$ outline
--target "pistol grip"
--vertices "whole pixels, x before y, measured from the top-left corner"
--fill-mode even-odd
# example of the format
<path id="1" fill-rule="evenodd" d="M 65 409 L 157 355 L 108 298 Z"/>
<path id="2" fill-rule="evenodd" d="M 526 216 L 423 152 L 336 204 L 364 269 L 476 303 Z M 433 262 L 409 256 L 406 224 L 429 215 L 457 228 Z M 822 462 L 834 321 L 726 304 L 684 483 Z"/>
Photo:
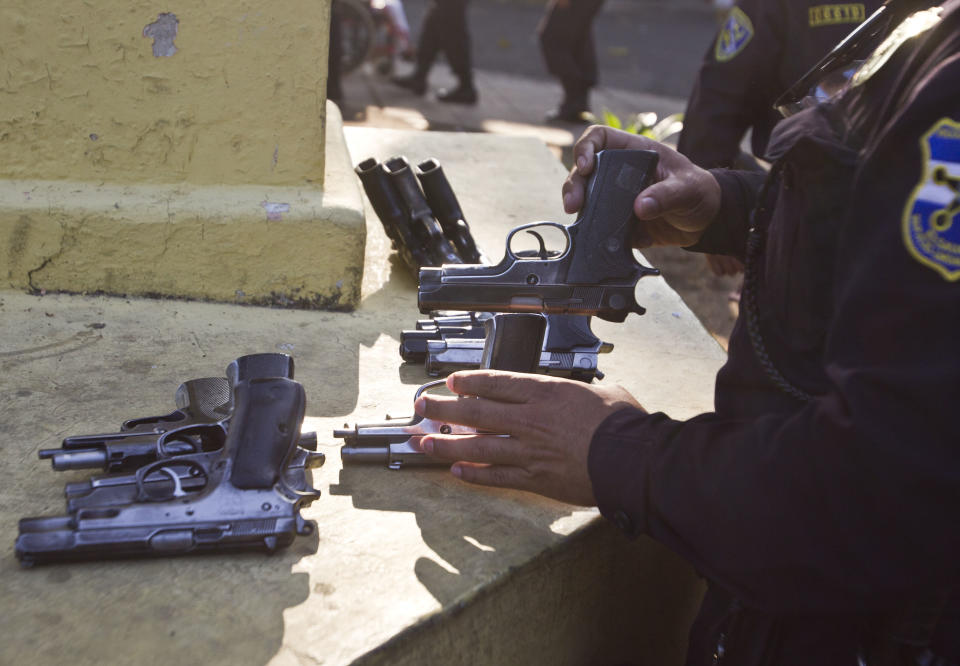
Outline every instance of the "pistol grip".
<path id="1" fill-rule="evenodd" d="M 540 314 L 497 314 L 484 322 L 486 333 L 480 367 L 490 369 L 529 373 L 538 372 L 546 323 L 546 318 Z"/>
<path id="2" fill-rule="evenodd" d="M 300 437 L 300 430 L 305 411 L 305 392 L 301 384 L 288 378 L 258 378 L 240 382 L 235 388 L 235 409 L 229 428 L 225 447 L 233 461 L 230 481 L 235 487 L 243 489 L 270 489 L 278 480 L 283 470 L 283 464 Z"/>
<path id="3" fill-rule="evenodd" d="M 599 283 L 611 279 L 631 279 L 640 267 L 633 257 L 631 239 L 633 227 L 637 220 L 633 213 L 633 204 L 637 197 L 650 183 L 654 175 L 658 160 L 657 152 L 646 150 L 602 150 L 597 155 L 594 171 L 587 185 L 585 201 L 578 218 L 570 228 L 573 247 L 573 254 L 566 282 L 573 284 Z"/>

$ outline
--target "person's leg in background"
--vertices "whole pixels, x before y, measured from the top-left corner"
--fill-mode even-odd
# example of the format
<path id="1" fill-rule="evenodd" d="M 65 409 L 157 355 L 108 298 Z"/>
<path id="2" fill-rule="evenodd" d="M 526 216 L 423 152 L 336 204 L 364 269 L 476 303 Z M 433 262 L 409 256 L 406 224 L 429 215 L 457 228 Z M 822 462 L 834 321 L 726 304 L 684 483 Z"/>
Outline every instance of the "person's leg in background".
<path id="1" fill-rule="evenodd" d="M 418 95 L 423 95 L 427 88 L 427 78 L 437 56 L 440 52 L 444 34 L 443 17 L 443 7 L 447 0 L 432 0 L 422 22 L 416 51 L 415 68 L 411 74 L 404 76 L 397 76 L 390 79 L 394 84 L 407 89 Z"/>
<path id="2" fill-rule="evenodd" d="M 442 14 L 444 28 L 441 47 L 453 72 L 458 78 L 458 86 L 451 90 L 440 89 L 437 94 L 438 101 L 466 104 L 473 104 L 477 102 L 478 95 L 474 84 L 472 66 L 472 46 L 467 19 L 467 5 L 469 0 L 443 0 L 441 3 L 443 7 Z"/>
<path id="3" fill-rule="evenodd" d="M 562 120 L 572 122 L 583 122 L 589 109 L 589 93 L 591 88 L 596 85 L 598 78 L 596 55 L 592 32 L 593 21 L 603 4 L 603 0 L 551 0 L 543 19 L 538 29 L 541 50 L 548 71 L 559 80 L 563 89 L 564 97 L 559 107 L 547 114 L 547 120 Z"/>
<path id="4" fill-rule="evenodd" d="M 451 68 L 458 79 L 458 86 L 452 90 L 439 90 L 437 96 L 440 101 L 453 103 L 474 104 L 477 100 L 477 93 L 474 85 L 472 68 L 471 43 L 466 14 L 468 0 L 433 0 L 423 21 L 417 49 L 415 71 L 408 76 L 392 78 L 393 83 L 420 95 L 426 92 L 428 75 L 439 53 L 443 52 Z"/>

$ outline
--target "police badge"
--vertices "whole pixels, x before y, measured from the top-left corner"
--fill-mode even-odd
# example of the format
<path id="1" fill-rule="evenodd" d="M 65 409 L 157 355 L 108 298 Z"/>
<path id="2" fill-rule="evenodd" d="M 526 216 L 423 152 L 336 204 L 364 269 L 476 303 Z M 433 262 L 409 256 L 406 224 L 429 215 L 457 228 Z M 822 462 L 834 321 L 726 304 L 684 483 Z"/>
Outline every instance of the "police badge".
<path id="1" fill-rule="evenodd" d="M 719 62 L 724 62 L 732 59 L 743 50 L 754 35 L 754 28 L 750 19 L 740 8 L 735 6 L 731 11 L 722 29 L 717 37 L 715 45 L 715 59 Z"/>
<path id="2" fill-rule="evenodd" d="M 908 251 L 920 262 L 934 269 L 946 279 L 952 281 L 960 280 L 960 123 L 947 118 L 941 118 L 923 136 L 920 142 L 924 160 L 924 170 L 922 178 L 907 201 L 903 216 L 903 238 Z"/>

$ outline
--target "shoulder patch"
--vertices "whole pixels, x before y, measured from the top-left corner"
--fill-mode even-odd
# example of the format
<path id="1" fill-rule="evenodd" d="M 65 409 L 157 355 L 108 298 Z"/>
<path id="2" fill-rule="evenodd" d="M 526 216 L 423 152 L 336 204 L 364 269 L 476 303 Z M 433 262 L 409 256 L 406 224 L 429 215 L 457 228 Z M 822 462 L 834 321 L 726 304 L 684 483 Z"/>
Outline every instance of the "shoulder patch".
<path id="1" fill-rule="evenodd" d="M 864 21 L 866 17 L 865 5 L 861 3 L 852 3 L 848 4 L 827 4 L 810 7 L 808 11 L 809 27 L 815 27 L 846 24 L 858 24 Z"/>
<path id="2" fill-rule="evenodd" d="M 727 19 L 717 37 L 715 48 L 715 59 L 719 62 L 729 61 L 741 52 L 751 40 L 754 34 L 754 28 L 750 19 L 739 7 L 734 6 L 730 12 Z"/>
<path id="3" fill-rule="evenodd" d="M 956 282 L 960 277 L 960 123 L 948 118 L 941 118 L 921 138 L 920 143 L 924 161 L 922 177 L 908 200 L 904 211 L 902 225 L 904 243 L 911 255 L 921 263 L 935 270 L 947 280 Z"/>

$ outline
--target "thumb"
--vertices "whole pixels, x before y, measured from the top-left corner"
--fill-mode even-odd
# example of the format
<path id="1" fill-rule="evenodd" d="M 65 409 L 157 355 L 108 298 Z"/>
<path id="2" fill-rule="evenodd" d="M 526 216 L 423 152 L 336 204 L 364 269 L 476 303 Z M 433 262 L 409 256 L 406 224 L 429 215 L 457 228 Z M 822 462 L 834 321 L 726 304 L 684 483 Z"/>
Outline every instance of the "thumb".
<path id="1" fill-rule="evenodd" d="M 676 177 L 669 177 L 650 186 L 643 191 L 635 202 L 634 212 L 639 220 L 650 220 L 655 219 L 667 213 L 691 207 L 690 192 L 685 192 L 681 182 Z"/>

